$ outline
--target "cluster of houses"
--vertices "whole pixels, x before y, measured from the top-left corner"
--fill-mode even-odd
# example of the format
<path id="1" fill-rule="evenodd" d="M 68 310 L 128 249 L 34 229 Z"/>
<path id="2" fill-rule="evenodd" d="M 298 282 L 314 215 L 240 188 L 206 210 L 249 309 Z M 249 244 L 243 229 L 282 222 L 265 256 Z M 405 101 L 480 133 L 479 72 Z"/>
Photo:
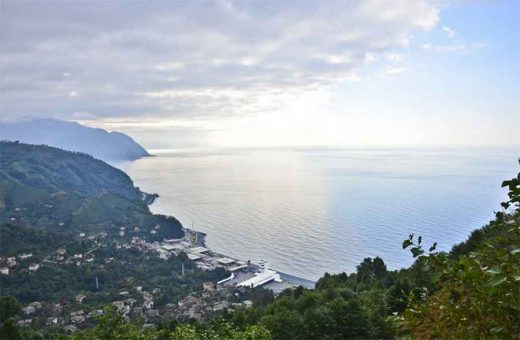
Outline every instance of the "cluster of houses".
<path id="1" fill-rule="evenodd" d="M 140 286 L 136 287 L 136 291 L 138 295 L 137 299 L 130 297 L 130 293 L 127 291 L 120 292 L 119 295 L 125 300 L 117 300 L 112 302 L 112 305 L 115 307 L 119 314 L 126 318 L 135 317 L 139 317 L 154 318 L 159 316 L 159 310 L 154 309 L 154 299 L 153 295 L 159 292 L 158 288 L 153 289 L 152 293 L 146 291 Z"/>
<path id="2" fill-rule="evenodd" d="M 192 319 L 201 320 L 212 314 L 225 310 L 233 310 L 239 308 L 251 308 L 253 303 L 249 300 L 241 301 L 237 299 L 236 294 L 239 290 L 245 291 L 245 287 L 255 287 L 273 279 L 262 276 L 277 274 L 260 266 L 261 271 L 256 272 L 259 267 L 247 262 L 227 257 L 213 252 L 204 246 L 203 242 L 197 242 L 197 232 L 187 230 L 186 235 L 179 239 L 166 239 L 161 242 L 148 242 L 142 237 L 138 236 L 126 237 L 115 244 L 117 249 L 136 249 L 142 252 L 148 252 L 156 254 L 159 258 L 164 259 L 184 253 L 190 260 L 194 261 L 197 267 L 203 270 L 211 270 L 221 267 L 231 272 L 231 276 L 217 283 L 209 282 L 204 283 L 202 292 L 193 292 L 175 303 L 166 304 L 159 309 L 154 305 L 154 294 L 160 293 L 157 287 L 149 292 L 138 286 L 129 291 L 118 292 L 120 297 L 111 302 L 115 309 L 126 319 L 135 318 L 144 318 L 150 327 L 153 322 L 163 319 L 175 319 L 181 321 Z M 42 306 L 41 302 L 33 302 L 23 308 L 22 312 L 23 318 L 18 321 L 20 326 L 33 326 L 33 316 L 37 315 L 39 326 L 45 321 L 45 326 L 59 326 L 68 332 L 73 332 L 79 328 L 87 326 L 91 317 L 102 314 L 104 310 L 96 310 L 86 313 L 76 306 L 83 304 L 88 297 L 83 294 L 76 294 L 75 299 L 76 310 L 68 310 L 63 315 L 60 304 L 52 305 L 41 312 Z M 68 253 L 66 248 L 62 247 L 57 249 L 42 261 L 57 264 L 73 264 L 80 266 L 85 263 L 93 262 L 95 257 L 94 251 L 100 247 L 107 245 L 102 240 L 107 238 L 107 232 L 88 236 L 80 232 L 79 237 L 91 240 L 97 247 L 84 253 Z M 9 275 L 9 270 L 17 266 L 17 259 L 26 260 L 33 254 L 21 254 L 16 257 L 0 258 L 0 272 L 4 275 Z M 41 265 L 35 263 L 28 267 L 28 271 L 37 271 Z M 123 237 L 129 229 L 120 226 L 119 236 Z M 104 263 L 110 263 L 114 258 L 105 258 Z M 149 233 L 156 231 L 161 226 L 155 226 Z M 130 231 L 139 232 L 139 228 L 135 227 Z M 257 281 L 249 283 L 252 279 Z"/>
<path id="3" fill-rule="evenodd" d="M 218 286 L 211 282 L 203 283 L 203 292 L 199 293 L 192 293 L 181 299 L 173 309 L 172 314 L 173 317 L 180 321 L 184 321 L 192 319 L 199 321 L 211 314 L 225 310 L 233 310 L 239 308 L 249 308 L 253 305 L 252 301 L 248 300 L 232 303 L 231 301 L 233 297 L 234 289 L 220 285 Z"/>
<path id="4" fill-rule="evenodd" d="M 28 259 L 33 257 L 33 253 L 23 253 L 16 256 L 0 257 L 0 275 L 10 275 L 16 268 L 22 271 L 36 272 L 40 269 L 44 262 L 58 264 L 76 264 L 78 267 L 84 263 L 90 263 L 94 261 L 94 254 L 91 254 L 91 251 L 84 253 L 77 253 L 67 257 L 67 249 L 62 247 L 57 249 L 54 253 L 44 258 L 43 263 L 30 263 L 20 269 L 20 262 L 27 263 Z M 97 234 L 86 237 L 88 239 L 92 241 L 96 245 L 100 246 L 99 241 L 107 237 L 107 233 L 102 232 Z M 79 233 L 80 238 L 85 237 L 85 233 Z"/>
<path id="5" fill-rule="evenodd" d="M 86 314 L 83 310 L 76 310 L 69 313 L 64 316 L 60 315 L 63 307 L 61 304 L 52 304 L 45 306 L 40 302 L 35 301 L 22 308 L 21 313 L 23 318 L 18 321 L 18 325 L 22 327 L 28 327 L 33 326 L 35 318 L 40 314 L 54 314 L 59 316 L 49 316 L 43 320 L 45 321 L 45 326 L 53 326 L 66 325 L 63 327 L 65 331 L 75 331 L 89 319 L 94 316 L 103 314 L 104 310 L 97 310 Z M 47 312 L 41 312 L 44 308 Z M 76 297 L 77 301 L 81 294 Z M 83 298 L 80 298 L 81 302 L 84 298 L 83 294 Z"/>
<path id="6" fill-rule="evenodd" d="M 20 267 L 18 260 L 20 261 L 27 262 L 25 261 L 34 255 L 31 253 L 23 253 L 16 256 L 5 257 L 0 257 L 0 275 L 9 275 L 15 268 L 19 268 L 21 271 L 25 271 L 34 272 L 40 269 L 40 264 L 36 263 L 30 263 L 27 267 L 27 265 L 21 268 Z"/>

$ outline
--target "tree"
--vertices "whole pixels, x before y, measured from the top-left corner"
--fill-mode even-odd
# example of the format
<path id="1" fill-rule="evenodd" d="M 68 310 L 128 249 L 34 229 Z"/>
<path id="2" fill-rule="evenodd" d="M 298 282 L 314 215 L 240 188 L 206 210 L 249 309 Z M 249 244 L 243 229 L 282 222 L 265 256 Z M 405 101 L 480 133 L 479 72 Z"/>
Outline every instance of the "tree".
<path id="1" fill-rule="evenodd" d="M 498 212 L 495 219 L 485 231 L 485 238 L 480 237 L 480 242 L 472 244 L 472 250 L 456 258 L 435 251 L 435 244 L 428 252 L 423 249 L 420 236 L 416 242 L 412 234 L 403 244 L 404 248 L 410 247 L 423 271 L 436 272 L 433 289 L 424 288 L 419 296 L 411 296 L 411 300 L 401 319 L 401 328 L 415 338 L 520 338 L 520 172 L 517 177 L 503 183 L 503 186 L 509 187 L 509 201 L 502 203 L 503 211 Z"/>
<path id="2" fill-rule="evenodd" d="M 373 258 L 375 259 L 369 258 L 365 258 L 362 263 L 357 266 L 357 276 L 360 281 L 367 282 L 374 278 L 379 279 L 383 278 L 387 274 L 387 270 L 386 266 L 384 262 L 380 257 Z"/>
<path id="3" fill-rule="evenodd" d="M 5 296 L 0 296 L 0 323 L 2 323 L 8 319 L 15 316 L 19 311 L 21 308 L 21 306 L 15 298 L 11 296 L 7 296 L 3 295 Z"/>
<path id="4" fill-rule="evenodd" d="M 11 318 L 7 320 L 0 326 L 0 339 L 4 339 L 15 340 L 22 339 L 22 336 L 19 329 L 16 320 L 17 319 Z"/>

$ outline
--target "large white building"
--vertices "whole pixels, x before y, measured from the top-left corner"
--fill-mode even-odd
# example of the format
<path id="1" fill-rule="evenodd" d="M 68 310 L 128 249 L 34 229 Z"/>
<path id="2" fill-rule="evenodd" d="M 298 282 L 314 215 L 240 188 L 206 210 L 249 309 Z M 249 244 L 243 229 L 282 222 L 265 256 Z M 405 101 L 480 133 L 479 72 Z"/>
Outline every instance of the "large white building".
<path id="1" fill-rule="evenodd" d="M 272 281 L 281 282 L 282 282 L 280 276 L 277 272 L 272 270 L 266 269 L 265 271 L 261 272 L 255 274 L 255 276 L 238 284 L 238 286 L 248 287 L 253 288 L 255 288 Z"/>
<path id="2" fill-rule="evenodd" d="M 255 273 L 255 276 L 238 284 L 238 286 L 254 288 L 258 287 L 272 281 L 282 282 L 280 275 L 275 271 L 268 269 L 269 263 L 265 260 L 260 260 L 259 265 L 259 272 Z"/>

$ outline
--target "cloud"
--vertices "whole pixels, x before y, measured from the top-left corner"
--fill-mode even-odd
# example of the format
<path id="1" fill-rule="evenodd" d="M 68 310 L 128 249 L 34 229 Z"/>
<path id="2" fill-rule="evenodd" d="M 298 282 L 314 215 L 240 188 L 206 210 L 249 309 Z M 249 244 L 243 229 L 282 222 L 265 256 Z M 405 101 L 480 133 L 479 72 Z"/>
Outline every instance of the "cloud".
<path id="1" fill-rule="evenodd" d="M 446 35 L 449 39 L 451 39 L 455 38 L 456 34 L 456 31 L 447 26 L 443 26 L 445 27 L 442 27 L 442 30 Z"/>
<path id="2" fill-rule="evenodd" d="M 485 48 L 487 44 L 481 43 L 473 43 L 469 44 L 463 43 L 454 43 L 456 44 L 443 45 L 427 44 L 423 44 L 422 47 L 425 50 L 442 53 L 468 53 L 474 50 Z"/>
<path id="3" fill-rule="evenodd" d="M 389 54 L 399 59 L 397 50 L 408 45 L 415 30 L 430 30 L 438 23 L 438 9 L 431 0 L 309 1 L 150 1 L 135 2 L 103 1 L 66 2 L 65 1 L 3 1 L 0 17 L 2 49 L 0 93 L 3 115 L 7 118 L 31 115 L 70 118 L 82 112 L 95 119 L 120 119 L 145 116 L 159 119 L 176 118 L 220 117 L 268 111 L 282 104 L 287 98 L 312 92 L 347 79 L 353 79 L 363 66 Z"/>

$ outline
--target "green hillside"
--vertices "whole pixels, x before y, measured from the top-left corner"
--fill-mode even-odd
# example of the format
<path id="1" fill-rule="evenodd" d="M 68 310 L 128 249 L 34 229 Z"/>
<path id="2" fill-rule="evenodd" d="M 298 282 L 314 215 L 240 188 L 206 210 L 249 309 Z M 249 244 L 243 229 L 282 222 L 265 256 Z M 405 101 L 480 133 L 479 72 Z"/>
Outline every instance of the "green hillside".
<path id="1" fill-rule="evenodd" d="M 136 227 L 146 230 L 158 225 L 162 226 L 154 236 L 157 240 L 167 237 L 179 237 L 183 235 L 181 224 L 174 218 L 151 214 L 146 203 L 154 196 L 142 192 L 134 186 L 132 181 L 124 172 L 86 154 L 66 151 L 43 145 L 32 145 L 15 142 L 2 141 L 0 145 L 0 178 L 2 190 L 0 194 L 0 223 L 8 222 L 23 226 L 49 229 L 53 231 L 76 232 L 96 232 L 105 231 L 111 233 L 117 233 L 120 227 Z"/>

